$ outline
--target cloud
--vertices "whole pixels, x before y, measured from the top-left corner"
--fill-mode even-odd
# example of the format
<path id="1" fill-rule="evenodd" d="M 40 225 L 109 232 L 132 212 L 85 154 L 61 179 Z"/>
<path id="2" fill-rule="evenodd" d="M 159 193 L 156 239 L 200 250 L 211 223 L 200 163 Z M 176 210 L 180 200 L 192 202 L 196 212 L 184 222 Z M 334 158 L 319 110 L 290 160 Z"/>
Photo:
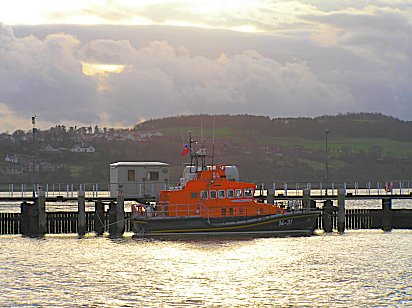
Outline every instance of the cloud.
<path id="1" fill-rule="evenodd" d="M 51 120 L 59 121 L 64 119 L 90 121 L 96 120 L 95 113 L 95 86 L 95 81 L 82 73 L 81 64 L 75 55 L 80 43 L 73 37 L 62 33 L 49 35 L 44 41 L 32 36 L 21 38 L 15 37 L 11 31 L 3 29 L 0 35 L 0 101 L 8 105 L 9 109 L 18 114 L 26 117 L 35 113 Z M 84 102 L 88 102 L 88 108 L 84 108 Z"/>
<path id="2" fill-rule="evenodd" d="M 343 103 L 352 102 L 352 98 L 349 89 L 320 80 L 311 70 L 306 63 L 287 63 L 283 65 L 252 50 L 230 57 L 223 55 L 216 59 L 209 59 L 204 57 L 192 56 L 184 49 L 176 50 L 165 42 L 152 42 L 149 46 L 138 49 L 127 49 L 132 53 L 120 55 L 119 60 L 128 63 L 128 67 L 120 74 L 108 75 L 106 82 L 111 85 L 112 90 L 104 95 L 106 118 L 110 115 L 118 119 L 122 118 L 127 122 L 134 122 L 137 115 L 149 118 L 167 115 L 207 112 L 212 113 L 246 113 L 269 114 L 275 116 L 285 116 L 293 114 L 317 115 L 312 110 L 322 110 L 335 113 Z M 102 45 L 107 46 L 110 42 L 94 42 L 93 46 Z M 309 112 L 305 105 L 312 107 Z"/>
<path id="3" fill-rule="evenodd" d="M 402 118 L 411 119 L 412 113 L 410 107 L 412 99 L 412 91 L 409 85 L 412 78 L 412 6 L 406 6 L 406 1 L 398 1 L 396 5 L 381 1 L 378 1 L 372 5 L 360 2 L 356 6 L 322 14 L 300 16 L 304 19 L 314 23 L 318 26 L 318 30 L 313 32 L 312 39 L 321 45 L 325 45 L 332 50 L 341 49 L 348 53 L 352 61 L 348 63 L 343 72 L 334 72 L 332 78 L 339 78 L 335 81 L 345 84 L 352 89 L 353 94 L 357 101 L 358 110 L 367 111 L 377 109 L 381 112 L 388 113 Z"/>
<path id="4" fill-rule="evenodd" d="M 412 77 L 411 10 L 403 6 L 383 5 L 382 1 L 371 6 L 364 2 L 346 2 L 342 4 L 311 1 L 305 4 L 311 8 L 299 14 L 297 21 L 284 28 L 281 34 L 242 34 L 238 32 L 185 28 L 137 27 L 67 27 L 15 27 L 17 36 L 10 27 L 0 27 L 0 100 L 3 104 L 0 113 L 26 118 L 35 113 L 47 123 L 70 121 L 87 124 L 100 123 L 131 126 L 141 119 L 202 112 L 238 114 L 243 113 L 266 115 L 273 117 L 286 116 L 312 116 L 360 111 L 381 112 L 405 119 L 412 119 L 410 81 Z M 121 65 L 125 67 L 121 72 L 87 76 L 82 71 L 82 63 Z"/>

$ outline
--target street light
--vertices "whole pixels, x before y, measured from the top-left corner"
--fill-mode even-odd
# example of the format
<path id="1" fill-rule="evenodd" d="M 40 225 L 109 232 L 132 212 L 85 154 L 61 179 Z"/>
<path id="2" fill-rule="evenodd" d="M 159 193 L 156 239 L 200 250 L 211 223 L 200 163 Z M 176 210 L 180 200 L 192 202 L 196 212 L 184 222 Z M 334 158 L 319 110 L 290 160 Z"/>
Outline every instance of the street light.
<path id="1" fill-rule="evenodd" d="M 328 139 L 329 129 L 325 129 L 325 179 L 326 189 L 326 193 L 327 195 L 327 190 L 328 172 Z"/>
<path id="2" fill-rule="evenodd" d="M 33 193 L 33 197 L 35 197 L 35 194 L 37 189 L 35 189 L 36 185 L 36 180 L 35 176 L 36 168 L 36 162 L 35 158 L 36 152 L 36 147 L 35 143 L 36 139 L 35 135 L 36 133 L 36 116 L 35 114 L 32 118 L 32 141 L 33 141 L 32 144 L 33 147 L 32 152 L 33 157 L 32 162 L 33 166 L 31 167 L 33 168 L 32 171 Z"/>

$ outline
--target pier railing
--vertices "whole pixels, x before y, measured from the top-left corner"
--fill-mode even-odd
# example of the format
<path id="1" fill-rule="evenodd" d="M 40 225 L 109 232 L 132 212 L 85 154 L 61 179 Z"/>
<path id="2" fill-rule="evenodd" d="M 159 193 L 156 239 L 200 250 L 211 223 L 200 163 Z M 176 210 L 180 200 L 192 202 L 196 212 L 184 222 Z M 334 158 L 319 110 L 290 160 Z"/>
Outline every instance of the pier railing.
<path id="1" fill-rule="evenodd" d="M 339 189 L 343 190 L 345 194 L 349 194 L 355 196 L 364 195 L 375 196 L 394 195 L 408 195 L 412 193 L 412 180 L 386 180 L 381 181 L 372 181 L 360 182 L 356 181 L 352 182 L 276 182 L 256 182 L 257 189 L 257 193 L 263 192 L 264 195 L 270 192 L 277 196 L 303 196 L 305 190 L 309 190 L 311 196 L 322 196 L 337 195 Z"/>
<path id="2" fill-rule="evenodd" d="M 261 192 L 266 196 L 269 192 L 275 196 L 303 196 L 305 190 L 310 190 L 311 196 L 320 196 L 337 195 L 339 189 L 343 189 L 346 194 L 350 194 L 354 196 L 363 195 L 374 195 L 378 196 L 391 195 L 408 195 L 412 193 L 412 180 L 381 180 L 383 181 L 350 182 L 256 182 L 257 189 L 255 194 L 259 196 Z M 46 197 L 55 197 L 60 196 L 68 198 L 76 198 L 80 190 L 84 191 L 86 198 L 101 197 L 117 197 L 117 188 L 122 187 L 123 191 L 133 197 L 140 197 L 147 196 L 156 197 L 159 190 L 168 188 L 167 183 L 112 183 L 102 182 L 100 183 L 90 183 L 78 184 L 66 183 L 44 184 L 6 183 L 0 183 L 0 197 L 30 197 L 38 194 L 40 188 L 44 191 Z"/>
<path id="3" fill-rule="evenodd" d="M 0 184 L 0 197 L 26 197 L 37 196 L 40 190 L 44 191 L 46 197 L 56 197 L 60 196 L 68 198 L 76 198 L 80 190 L 84 191 L 86 197 L 110 197 L 110 183 L 101 183 L 79 184 L 78 185 L 72 184 L 65 184 L 61 183 L 55 184 L 47 184 L 43 185 L 37 184 L 25 184 L 21 183 L 17 184 L 12 183 L 10 184 Z"/>
<path id="4" fill-rule="evenodd" d="M 20 183 L 0 184 L 0 197 L 6 198 L 7 197 L 28 197 L 37 196 L 40 190 L 44 191 L 46 197 L 54 197 L 77 198 L 79 190 L 80 191 L 84 192 L 86 198 L 107 198 L 111 197 L 114 198 L 118 195 L 118 191 L 121 189 L 123 194 L 127 197 L 156 197 L 159 191 L 167 188 L 167 183 L 148 183 L 144 182 L 130 183 L 112 183 L 102 182 L 100 183 L 90 183 L 78 184 L 66 183 L 44 184 L 30 184 Z"/>

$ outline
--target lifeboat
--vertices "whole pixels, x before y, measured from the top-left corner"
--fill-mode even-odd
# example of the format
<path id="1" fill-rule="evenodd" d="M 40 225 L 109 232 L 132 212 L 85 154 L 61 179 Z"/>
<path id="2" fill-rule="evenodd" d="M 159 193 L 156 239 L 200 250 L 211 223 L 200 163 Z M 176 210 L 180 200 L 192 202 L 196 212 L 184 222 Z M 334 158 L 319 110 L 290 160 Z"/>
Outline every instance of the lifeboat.
<path id="1" fill-rule="evenodd" d="M 191 156 L 191 164 L 184 169 L 183 175 L 176 187 L 161 191 L 156 205 L 145 205 L 142 212 L 142 205 L 132 208 L 131 223 L 135 237 L 179 238 L 184 237 L 260 237 L 283 236 L 305 236 L 313 234 L 320 211 L 296 211 L 290 212 L 278 205 L 259 202 L 255 197 L 256 184 L 239 181 L 238 169 L 234 166 L 220 165 L 205 165 L 206 153 L 204 148 L 192 153 L 191 141 L 189 151 Z"/>

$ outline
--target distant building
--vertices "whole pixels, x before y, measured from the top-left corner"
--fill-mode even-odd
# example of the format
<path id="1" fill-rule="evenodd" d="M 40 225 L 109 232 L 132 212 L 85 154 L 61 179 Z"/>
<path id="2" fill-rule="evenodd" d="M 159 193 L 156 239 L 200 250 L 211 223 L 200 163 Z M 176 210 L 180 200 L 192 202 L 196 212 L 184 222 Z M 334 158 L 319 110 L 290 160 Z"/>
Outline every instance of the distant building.
<path id="1" fill-rule="evenodd" d="M 118 194 L 120 189 L 125 197 L 142 197 L 146 196 L 157 197 L 160 190 L 164 190 L 166 188 L 169 181 L 169 164 L 161 162 L 118 162 L 110 165 L 110 196 L 115 198 Z"/>
<path id="2" fill-rule="evenodd" d="M 48 162 L 44 161 L 46 162 L 41 162 L 40 165 L 41 172 L 48 173 L 55 172 L 63 167 L 62 164 L 56 164 Z"/>
<path id="3" fill-rule="evenodd" d="M 16 154 L 7 154 L 4 160 L 5 162 L 14 163 L 19 163 L 19 162 L 18 158 Z"/>
<path id="4" fill-rule="evenodd" d="M 59 150 L 52 147 L 54 146 L 51 146 L 49 143 L 44 149 L 45 152 L 56 152 Z"/>
<path id="5" fill-rule="evenodd" d="M 19 175 L 23 173 L 23 167 L 21 166 L 22 165 L 18 163 L 16 164 L 8 164 L 0 165 L 0 174 L 3 175 Z"/>
<path id="6" fill-rule="evenodd" d="M 80 144 L 76 144 L 76 145 L 72 147 L 70 151 L 72 152 L 81 153 L 93 153 L 95 152 L 95 148 L 93 146 L 89 145 Z"/>
<path id="7" fill-rule="evenodd" d="M 42 150 L 45 152 L 59 152 L 67 150 L 67 149 L 63 147 L 55 148 L 51 145 L 49 144 Z"/>

